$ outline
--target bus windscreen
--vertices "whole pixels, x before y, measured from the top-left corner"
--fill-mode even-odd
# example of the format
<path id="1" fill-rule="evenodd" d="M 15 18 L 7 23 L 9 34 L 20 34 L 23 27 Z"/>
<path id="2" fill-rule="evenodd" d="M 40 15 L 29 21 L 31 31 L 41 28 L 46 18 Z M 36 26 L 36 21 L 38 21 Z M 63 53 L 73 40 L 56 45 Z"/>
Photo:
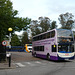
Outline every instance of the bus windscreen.
<path id="1" fill-rule="evenodd" d="M 58 52 L 63 53 L 69 53 L 74 52 L 74 48 L 73 45 L 58 45 Z"/>
<path id="2" fill-rule="evenodd" d="M 57 33 L 58 42 L 72 42 L 73 40 L 73 38 L 72 31 L 65 29 L 59 29 L 58 28 Z"/>

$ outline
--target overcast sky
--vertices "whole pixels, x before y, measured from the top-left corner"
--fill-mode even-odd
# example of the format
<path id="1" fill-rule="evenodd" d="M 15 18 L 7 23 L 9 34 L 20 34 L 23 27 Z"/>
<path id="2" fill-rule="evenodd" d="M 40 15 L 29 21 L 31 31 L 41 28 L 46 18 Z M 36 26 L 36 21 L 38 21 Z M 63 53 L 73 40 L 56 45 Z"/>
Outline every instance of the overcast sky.
<path id="1" fill-rule="evenodd" d="M 75 17 L 75 0 L 11 0 L 13 3 L 13 9 L 18 10 L 18 16 L 21 17 L 25 17 L 23 18 L 27 17 L 32 19 L 33 20 L 37 20 L 39 16 L 40 17 L 43 16 L 44 17 L 48 17 L 52 20 L 58 21 L 58 18 L 60 14 L 63 14 L 67 12 L 72 13 Z"/>
<path id="2" fill-rule="evenodd" d="M 75 14 L 75 0 L 11 0 L 13 3 L 13 9 L 15 9 L 19 11 L 18 16 L 23 17 L 28 17 L 33 19 L 34 20 L 39 18 L 37 17 L 43 16 L 44 17 L 48 17 L 53 20 L 57 20 L 60 14 L 63 13 L 63 14 L 67 12 L 69 12 L 73 14 L 74 16 Z"/>

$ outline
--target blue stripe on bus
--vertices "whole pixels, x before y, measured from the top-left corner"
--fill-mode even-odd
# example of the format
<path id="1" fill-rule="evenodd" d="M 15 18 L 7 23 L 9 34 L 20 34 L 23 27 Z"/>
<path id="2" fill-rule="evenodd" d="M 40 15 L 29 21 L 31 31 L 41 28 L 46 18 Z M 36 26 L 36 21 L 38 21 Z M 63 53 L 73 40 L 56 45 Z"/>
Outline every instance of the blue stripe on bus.
<path id="1" fill-rule="evenodd" d="M 73 43 L 68 42 L 70 43 L 60 43 L 57 45 L 71 45 Z"/>
<path id="2" fill-rule="evenodd" d="M 74 59 L 74 56 L 69 58 L 64 58 L 58 57 L 58 60 L 63 60 L 67 59 L 71 60 L 69 59 Z"/>
<path id="3" fill-rule="evenodd" d="M 72 52 L 60 51 L 58 52 L 63 53 L 72 53 Z"/>

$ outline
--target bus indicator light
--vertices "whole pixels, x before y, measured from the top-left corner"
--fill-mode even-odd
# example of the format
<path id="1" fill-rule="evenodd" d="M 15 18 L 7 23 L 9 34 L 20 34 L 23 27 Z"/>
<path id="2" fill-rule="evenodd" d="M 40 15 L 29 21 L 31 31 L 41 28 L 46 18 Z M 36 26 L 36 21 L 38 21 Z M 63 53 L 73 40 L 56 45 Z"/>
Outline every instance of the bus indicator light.
<path id="1" fill-rule="evenodd" d="M 54 46 L 55 48 L 55 45 Z"/>

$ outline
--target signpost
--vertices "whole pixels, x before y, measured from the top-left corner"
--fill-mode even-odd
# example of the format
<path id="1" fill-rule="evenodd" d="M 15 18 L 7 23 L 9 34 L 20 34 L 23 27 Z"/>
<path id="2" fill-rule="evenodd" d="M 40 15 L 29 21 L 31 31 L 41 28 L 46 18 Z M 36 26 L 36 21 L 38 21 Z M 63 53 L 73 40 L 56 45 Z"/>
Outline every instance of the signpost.
<path id="1" fill-rule="evenodd" d="M 7 45 L 7 41 L 2 41 L 2 45 L 5 46 Z"/>

